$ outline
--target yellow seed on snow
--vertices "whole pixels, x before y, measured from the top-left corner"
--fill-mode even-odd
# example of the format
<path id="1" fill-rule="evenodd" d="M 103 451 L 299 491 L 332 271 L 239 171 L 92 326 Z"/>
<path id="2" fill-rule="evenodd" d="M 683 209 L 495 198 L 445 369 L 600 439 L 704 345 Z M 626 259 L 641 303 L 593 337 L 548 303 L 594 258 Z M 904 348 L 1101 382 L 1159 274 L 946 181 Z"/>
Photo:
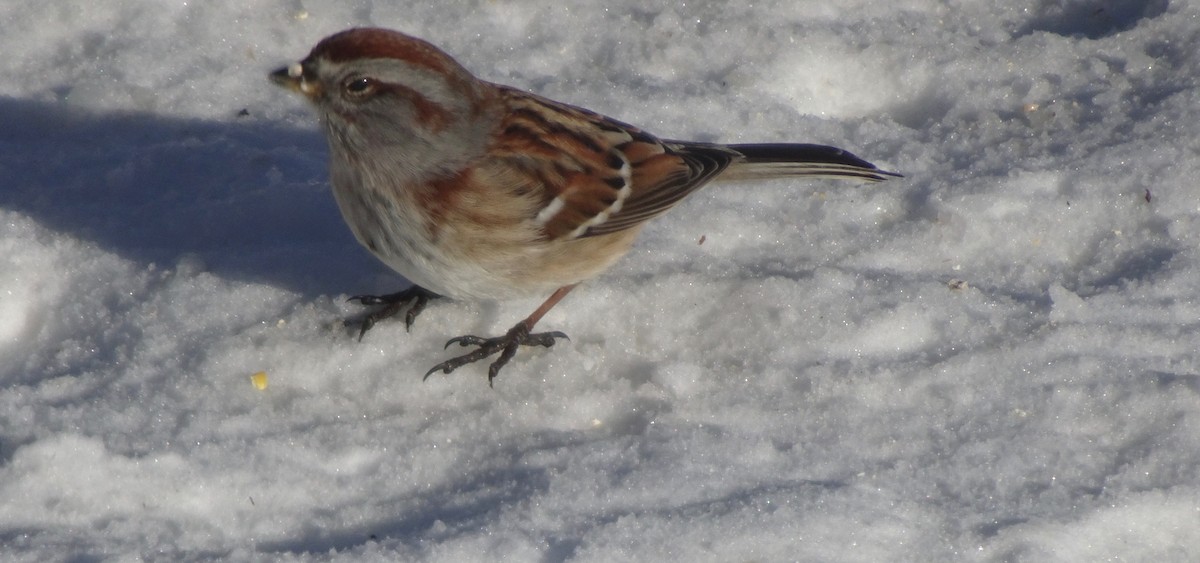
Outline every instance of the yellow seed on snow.
<path id="1" fill-rule="evenodd" d="M 261 371 L 256 373 L 251 376 L 251 381 L 255 388 L 259 390 L 263 390 L 267 387 L 268 381 L 268 377 L 266 371 Z"/>

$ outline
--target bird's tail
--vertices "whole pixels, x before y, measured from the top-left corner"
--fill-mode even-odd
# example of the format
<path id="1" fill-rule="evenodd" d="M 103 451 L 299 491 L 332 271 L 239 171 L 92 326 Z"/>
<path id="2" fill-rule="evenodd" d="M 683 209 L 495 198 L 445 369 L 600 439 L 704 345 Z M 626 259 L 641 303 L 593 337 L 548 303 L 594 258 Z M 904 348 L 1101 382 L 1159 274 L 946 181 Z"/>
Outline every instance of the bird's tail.
<path id="1" fill-rule="evenodd" d="M 728 149 L 740 154 L 743 158 L 735 158 L 721 176 L 721 180 L 755 180 L 799 176 L 862 180 L 874 182 L 883 181 L 891 177 L 902 177 L 897 173 L 881 170 L 871 163 L 845 150 L 826 145 L 780 143 L 776 144 L 741 144 L 725 145 Z"/>

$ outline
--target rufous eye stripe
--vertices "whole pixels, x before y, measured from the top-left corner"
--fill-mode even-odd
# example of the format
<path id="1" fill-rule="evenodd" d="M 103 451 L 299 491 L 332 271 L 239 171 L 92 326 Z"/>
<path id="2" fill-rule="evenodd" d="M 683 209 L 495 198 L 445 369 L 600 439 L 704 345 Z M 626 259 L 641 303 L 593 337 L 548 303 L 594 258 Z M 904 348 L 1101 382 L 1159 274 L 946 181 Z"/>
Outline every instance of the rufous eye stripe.
<path id="1" fill-rule="evenodd" d="M 415 111 L 415 118 L 420 125 L 434 132 L 438 132 L 447 126 L 453 119 L 453 113 L 444 106 L 433 101 L 412 88 L 398 84 L 383 83 L 378 86 L 380 92 L 393 94 L 403 98 L 411 103 Z"/>

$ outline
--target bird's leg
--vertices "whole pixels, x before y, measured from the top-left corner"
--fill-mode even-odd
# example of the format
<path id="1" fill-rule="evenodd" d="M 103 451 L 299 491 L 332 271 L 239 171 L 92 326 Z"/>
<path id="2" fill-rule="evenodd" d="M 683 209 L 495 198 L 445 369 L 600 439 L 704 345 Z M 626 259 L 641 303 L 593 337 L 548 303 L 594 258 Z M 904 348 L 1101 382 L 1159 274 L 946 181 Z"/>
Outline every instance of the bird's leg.
<path id="1" fill-rule="evenodd" d="M 358 295 L 350 297 L 348 301 L 356 301 L 365 306 L 372 306 L 381 305 L 382 308 L 367 313 L 361 321 L 358 338 L 360 342 L 366 332 L 370 330 L 378 321 L 391 317 L 406 309 L 405 320 L 406 330 L 410 330 L 417 316 L 423 311 L 430 300 L 442 296 L 415 285 L 405 290 L 387 295 Z"/>
<path id="2" fill-rule="evenodd" d="M 505 335 L 491 338 L 483 338 L 471 335 L 456 337 L 446 342 L 446 348 L 455 343 L 464 346 L 478 346 L 476 350 L 464 355 L 456 357 L 436 365 L 426 373 L 425 379 L 437 371 L 447 374 L 464 365 L 478 361 L 498 353 L 499 357 L 489 366 L 488 381 L 490 387 L 502 367 L 514 356 L 520 346 L 535 346 L 552 347 L 557 338 L 567 338 L 566 334 L 558 331 L 539 333 L 530 332 L 537 322 L 553 307 L 574 288 L 575 283 L 558 289 L 534 312 L 511 328 Z"/>

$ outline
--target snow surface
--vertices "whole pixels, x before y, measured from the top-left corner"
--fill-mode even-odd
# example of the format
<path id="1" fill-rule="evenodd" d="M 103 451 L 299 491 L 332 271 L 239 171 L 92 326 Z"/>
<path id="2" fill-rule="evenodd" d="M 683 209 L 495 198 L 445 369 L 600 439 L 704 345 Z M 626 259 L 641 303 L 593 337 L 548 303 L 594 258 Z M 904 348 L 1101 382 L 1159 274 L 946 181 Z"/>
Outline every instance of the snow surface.
<path id="1" fill-rule="evenodd" d="M 0 559 L 17 561 L 328 560 L 399 561 L 1200 561 L 1200 7 L 1186 0 L 886 0 L 647 3 L 643 0 L 419 2 L 8 0 L 0 9 L 0 467 Z M 572 337 L 550 350 L 523 350 L 489 390 L 482 364 L 420 381 L 452 335 L 503 332 L 538 303 L 435 302 L 407 335 L 402 323 L 382 323 L 360 343 L 340 321 L 359 312 L 347 295 L 398 290 L 404 282 L 355 245 L 328 194 L 325 145 L 309 108 L 264 78 L 336 30 L 366 24 L 394 27 L 434 41 L 482 76 L 604 112 L 667 137 L 730 141 L 803 141 L 838 145 L 907 177 L 870 187 L 836 182 L 777 182 L 706 189 L 651 226 L 628 258 L 554 308 L 541 325 Z M 269 375 L 264 391 L 250 383 L 259 370 Z"/>

